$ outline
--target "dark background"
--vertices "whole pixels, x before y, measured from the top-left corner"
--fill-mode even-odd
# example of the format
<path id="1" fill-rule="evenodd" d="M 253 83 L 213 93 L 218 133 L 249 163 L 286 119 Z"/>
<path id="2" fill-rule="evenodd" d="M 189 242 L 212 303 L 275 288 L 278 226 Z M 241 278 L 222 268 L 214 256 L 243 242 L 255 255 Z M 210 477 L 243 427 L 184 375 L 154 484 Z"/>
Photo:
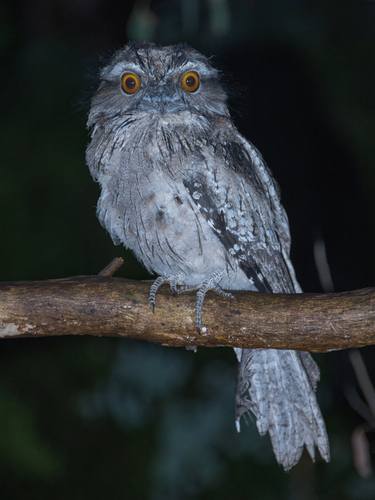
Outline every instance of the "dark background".
<path id="1" fill-rule="evenodd" d="M 120 2 L 101 0 L 18 1 L 2 0 L 0 7 L 1 95 L 0 280 L 42 279 L 80 274 L 95 274 L 116 255 L 123 255 L 127 261 L 120 275 L 133 278 L 148 277 L 128 252 L 113 245 L 94 215 L 98 189 L 90 177 L 83 157 L 88 138 L 85 125 L 90 96 L 95 88 L 99 61 L 131 39 L 152 40 L 165 44 L 186 41 L 214 58 L 215 64 L 225 72 L 233 115 L 241 131 L 260 149 L 281 186 L 293 236 L 293 260 L 305 291 L 322 291 L 314 255 L 314 244 L 324 242 L 336 291 L 374 285 L 375 205 L 375 6 L 373 2 L 271 0 L 267 1 L 189 0 Z M 236 435 L 233 423 L 236 362 L 230 349 L 199 350 L 198 354 L 116 339 L 64 338 L 59 339 L 3 341 L 0 347 L 0 496 L 5 499 L 188 499 L 375 499 L 375 478 L 361 478 L 353 465 L 352 432 L 365 421 L 353 407 L 359 393 L 347 352 L 316 356 L 323 372 L 318 395 L 327 423 L 332 449 L 332 463 L 312 465 L 307 457 L 288 475 L 275 464 L 268 439 L 258 437 L 253 424 Z M 361 352 L 374 379 L 374 351 L 367 349 Z M 372 453 L 372 431 L 367 433 Z"/>

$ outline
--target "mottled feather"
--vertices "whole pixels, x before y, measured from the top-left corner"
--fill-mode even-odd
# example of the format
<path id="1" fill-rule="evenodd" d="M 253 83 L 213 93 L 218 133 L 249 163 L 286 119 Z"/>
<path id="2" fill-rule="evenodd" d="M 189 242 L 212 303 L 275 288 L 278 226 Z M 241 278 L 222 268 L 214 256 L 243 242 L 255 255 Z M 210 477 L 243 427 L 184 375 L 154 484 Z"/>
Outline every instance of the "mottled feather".
<path id="1" fill-rule="evenodd" d="M 86 157 L 92 175 L 102 188 L 97 209 L 100 221 L 110 234 L 115 244 L 122 244 L 131 249 L 149 271 L 161 276 L 175 287 L 196 288 L 200 293 L 209 286 L 233 290 L 253 290 L 272 293 L 297 293 L 301 292 L 290 258 L 290 236 L 287 216 L 281 204 L 278 187 L 257 149 L 239 134 L 230 118 L 220 74 L 204 55 L 184 45 L 161 47 L 151 44 L 133 44 L 118 51 L 100 73 L 100 84 L 92 101 L 88 122 L 91 138 Z M 287 470 L 296 464 L 305 446 L 313 459 L 316 445 L 325 461 L 329 459 L 329 448 L 325 427 L 315 395 L 319 370 L 309 354 L 292 351 L 234 349 L 240 364 L 236 401 L 236 417 L 238 425 L 241 416 L 253 414 L 260 434 L 269 433 L 277 461 Z M 136 72 L 142 84 L 134 95 L 126 95 L 121 88 L 121 77 L 126 72 Z M 198 91 L 189 94 L 182 89 L 181 78 L 185 71 L 194 71 L 201 77 Z"/>

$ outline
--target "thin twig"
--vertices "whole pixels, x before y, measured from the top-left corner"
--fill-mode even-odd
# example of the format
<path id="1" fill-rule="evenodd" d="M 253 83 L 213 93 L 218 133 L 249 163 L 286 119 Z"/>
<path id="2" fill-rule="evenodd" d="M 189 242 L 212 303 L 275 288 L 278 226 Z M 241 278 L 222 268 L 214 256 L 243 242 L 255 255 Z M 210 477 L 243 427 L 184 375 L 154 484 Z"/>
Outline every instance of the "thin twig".
<path id="1" fill-rule="evenodd" d="M 105 277 L 112 277 L 121 267 L 124 263 L 124 259 L 121 257 L 115 257 L 109 264 L 98 273 L 98 276 Z"/>
<path id="2" fill-rule="evenodd" d="M 366 478 L 371 477 L 373 472 L 372 467 L 370 449 L 369 443 L 366 432 L 370 430 L 367 425 L 362 425 L 355 428 L 352 434 L 351 442 L 352 442 L 353 457 L 354 465 L 358 473 L 361 477 Z"/>
<path id="3" fill-rule="evenodd" d="M 375 418 L 375 390 L 370 378 L 365 364 L 362 357 L 361 353 L 356 349 L 352 349 L 349 353 L 349 358 L 355 373 L 358 383 L 363 394 L 374 418 Z"/>

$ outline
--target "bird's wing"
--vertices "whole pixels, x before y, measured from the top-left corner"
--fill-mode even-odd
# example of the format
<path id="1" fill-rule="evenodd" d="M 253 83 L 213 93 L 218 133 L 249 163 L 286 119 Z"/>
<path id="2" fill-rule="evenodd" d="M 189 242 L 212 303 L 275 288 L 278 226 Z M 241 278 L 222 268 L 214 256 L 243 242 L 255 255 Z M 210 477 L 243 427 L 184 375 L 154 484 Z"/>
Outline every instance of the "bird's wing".
<path id="1" fill-rule="evenodd" d="M 289 256 L 290 237 L 287 217 L 281 203 L 276 184 L 257 150 L 236 133 L 231 138 L 222 140 L 202 152 L 202 157 L 194 159 L 186 172 L 185 185 L 192 199 L 216 235 L 259 291 L 291 293 L 300 291 Z M 305 445 L 313 458 L 315 444 L 325 460 L 329 460 L 329 447 L 325 427 L 314 392 L 319 378 L 319 370 L 309 353 L 287 350 L 263 349 L 235 349 L 240 365 L 236 401 L 236 421 L 238 426 L 242 416 L 251 413 L 255 415 L 258 429 L 261 434 L 269 432 L 276 458 L 287 470 L 298 462 Z"/>
<path id="2" fill-rule="evenodd" d="M 237 133 L 221 139 L 202 152 L 201 156 L 192 160 L 186 172 L 184 184 L 192 199 L 216 235 L 232 257 L 237 260 L 241 268 L 259 291 L 278 293 L 291 293 L 299 291 L 299 286 L 295 278 L 293 269 L 289 260 L 290 242 L 288 219 L 281 204 L 277 185 L 258 151 Z"/>

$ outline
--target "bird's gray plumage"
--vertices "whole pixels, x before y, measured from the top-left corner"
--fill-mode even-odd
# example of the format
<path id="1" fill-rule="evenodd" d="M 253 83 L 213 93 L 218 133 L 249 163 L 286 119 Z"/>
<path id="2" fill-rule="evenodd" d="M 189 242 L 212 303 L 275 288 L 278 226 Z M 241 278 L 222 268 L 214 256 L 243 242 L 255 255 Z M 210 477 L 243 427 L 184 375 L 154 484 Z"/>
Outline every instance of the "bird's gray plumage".
<path id="1" fill-rule="evenodd" d="M 130 248 L 149 271 L 164 277 L 177 286 L 199 289 L 203 284 L 228 290 L 254 290 L 275 293 L 296 293 L 301 292 L 289 257 L 290 239 L 288 220 L 281 204 L 277 185 L 257 149 L 241 136 L 231 121 L 219 73 L 202 54 L 185 46 L 158 47 L 152 44 L 130 44 L 118 52 L 101 72 L 101 82 L 92 102 L 88 123 L 91 133 L 91 141 L 87 149 L 87 163 L 94 178 L 102 186 L 98 205 L 98 219 L 109 232 L 115 244 L 122 244 Z M 313 459 L 316 445 L 325 461 L 329 459 L 329 448 L 325 427 L 315 396 L 319 370 L 309 354 L 289 350 L 235 349 L 240 365 L 236 403 L 237 422 L 245 414 L 254 414 L 260 434 L 269 433 L 277 460 L 288 470 L 297 463 L 305 446 Z M 121 75 L 129 71 L 138 74 L 143 84 L 135 95 L 125 95 L 120 86 Z M 181 73 L 196 70 L 202 81 L 197 92 L 187 93 L 180 86 Z"/>

